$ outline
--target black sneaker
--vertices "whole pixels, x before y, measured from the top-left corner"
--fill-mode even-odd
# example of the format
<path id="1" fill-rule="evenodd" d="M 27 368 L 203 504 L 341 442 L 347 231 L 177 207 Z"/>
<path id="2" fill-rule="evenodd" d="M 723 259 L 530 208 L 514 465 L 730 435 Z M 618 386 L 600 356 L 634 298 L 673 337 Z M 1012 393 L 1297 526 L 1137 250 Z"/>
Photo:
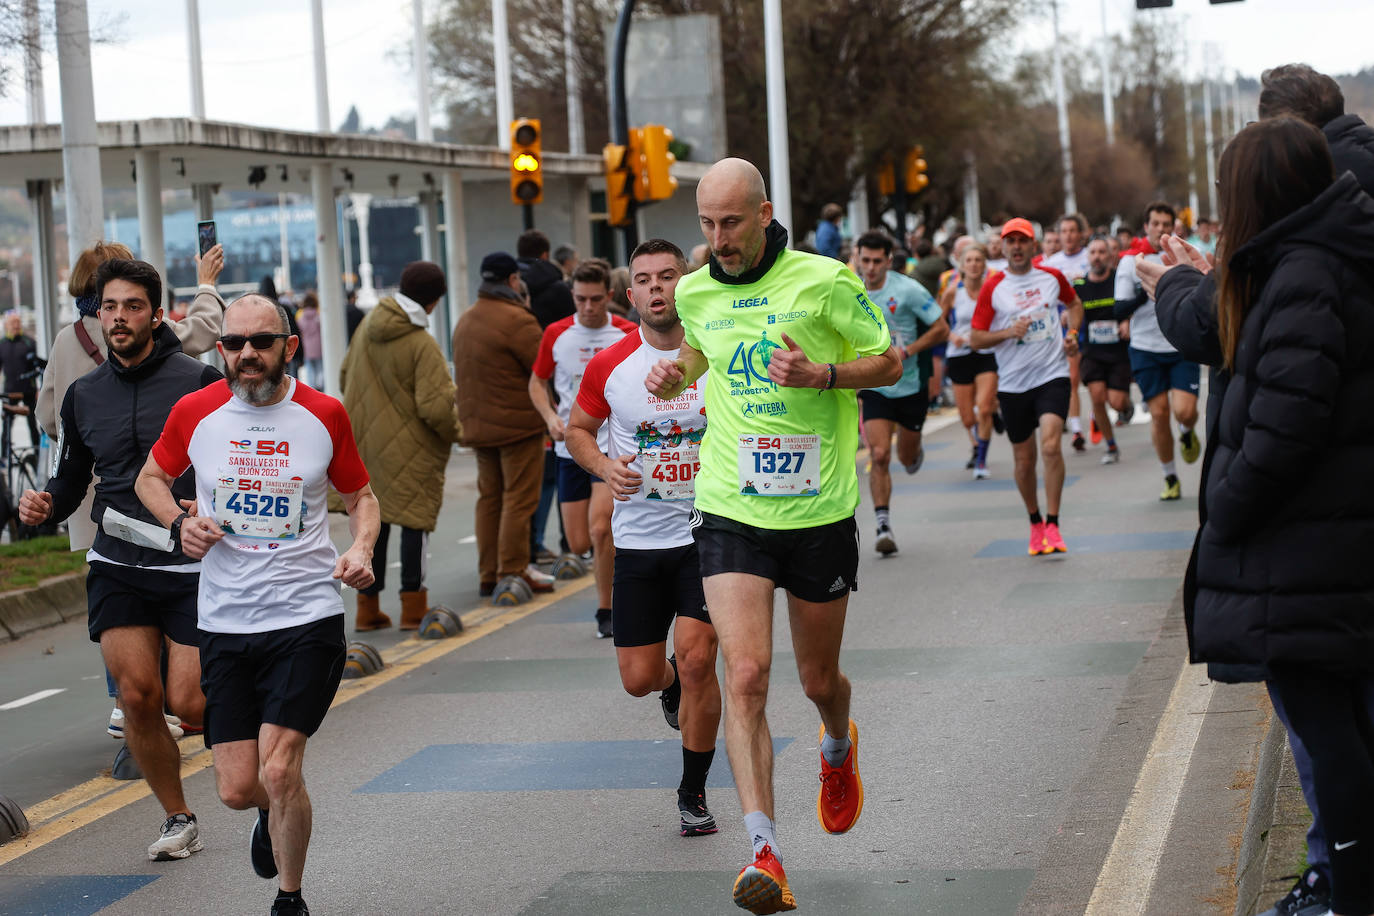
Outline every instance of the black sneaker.
<path id="1" fill-rule="evenodd" d="M 308 906 L 302 898 L 288 898 L 278 897 L 274 901 L 271 911 L 271 916 L 309 916 Z"/>
<path id="2" fill-rule="evenodd" d="M 1086 447 L 1086 443 L 1085 438 L 1080 431 L 1073 433 L 1072 446 L 1075 451 L 1081 453 L 1085 451 Z"/>
<path id="3" fill-rule="evenodd" d="M 717 832 L 718 828 L 705 802 L 704 794 L 690 794 L 678 789 L 678 806 L 680 814 L 680 835 L 684 837 L 709 835 Z"/>
<path id="4" fill-rule="evenodd" d="M 668 725 L 676 730 L 680 730 L 679 721 L 679 712 L 681 697 L 681 683 L 678 673 L 678 669 L 674 653 L 668 660 L 674 671 L 674 682 L 660 694 L 660 700 L 664 716 Z"/>
<path id="5" fill-rule="evenodd" d="M 265 809 L 259 809 L 258 816 L 254 823 L 250 837 L 250 860 L 254 873 L 264 879 L 273 879 L 279 874 L 274 859 L 271 839 L 268 827 L 269 812 Z"/>
<path id="6" fill-rule="evenodd" d="M 1330 885 L 1328 879 L 1315 869 L 1308 867 L 1287 895 L 1275 903 L 1276 905 L 1259 916 L 1324 916 L 1330 909 Z"/>
<path id="7" fill-rule="evenodd" d="M 605 608 L 601 608 L 596 611 L 597 638 L 604 639 L 613 637 L 613 619 L 612 610 Z"/>
<path id="8" fill-rule="evenodd" d="M 1005 424 L 1000 411 L 994 411 L 992 418 L 992 422 L 995 433 L 1000 434 L 1005 434 Z"/>
<path id="9" fill-rule="evenodd" d="M 974 446 L 965 467 L 966 470 L 971 470 L 976 466 L 977 454 L 977 447 Z"/>

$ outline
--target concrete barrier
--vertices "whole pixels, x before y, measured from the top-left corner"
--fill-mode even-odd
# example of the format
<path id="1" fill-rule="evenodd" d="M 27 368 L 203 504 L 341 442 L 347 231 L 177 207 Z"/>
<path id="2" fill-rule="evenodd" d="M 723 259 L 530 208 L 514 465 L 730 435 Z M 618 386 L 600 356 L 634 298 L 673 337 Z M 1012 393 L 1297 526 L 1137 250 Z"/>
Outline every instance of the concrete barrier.
<path id="1" fill-rule="evenodd" d="M 85 617 L 87 613 L 84 570 L 48 579 L 31 588 L 0 593 L 0 634 L 12 640 L 34 631 L 80 617 Z"/>

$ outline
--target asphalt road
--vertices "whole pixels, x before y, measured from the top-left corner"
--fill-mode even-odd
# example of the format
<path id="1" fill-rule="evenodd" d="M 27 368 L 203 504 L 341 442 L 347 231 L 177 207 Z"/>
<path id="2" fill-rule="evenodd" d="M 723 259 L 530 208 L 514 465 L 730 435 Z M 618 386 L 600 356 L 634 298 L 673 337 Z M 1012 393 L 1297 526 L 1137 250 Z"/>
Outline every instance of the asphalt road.
<path id="1" fill-rule="evenodd" d="M 1026 520 L 1010 478 L 1010 448 L 1000 437 L 991 446 L 992 481 L 969 480 L 965 438 L 957 425 L 929 433 L 926 466 L 912 478 L 896 469 L 892 524 L 901 553 L 883 560 L 872 551 L 872 511 L 866 497 L 858 512 L 862 542 L 860 589 L 851 600 L 842 664 L 852 681 L 866 802 L 862 818 L 847 836 L 827 836 L 815 821 L 817 717 L 795 680 L 785 612 L 778 614 L 769 718 L 777 750 L 778 837 L 789 879 L 804 911 L 866 914 L 1084 912 L 1153 747 L 1189 696 L 1172 689 L 1184 668 L 1175 601 L 1196 520 L 1197 465 L 1181 465 L 1185 500 L 1159 503 L 1160 478 L 1144 424 L 1121 430 L 1122 463 L 1100 466 L 1101 447 L 1070 453 L 1062 521 L 1068 556 L 1032 559 L 1025 555 Z M 723 830 L 713 837 L 679 838 L 674 795 L 680 764 L 678 735 L 665 725 L 654 697 L 635 700 L 620 689 L 611 644 L 595 639 L 590 580 L 565 583 L 551 599 L 498 614 L 478 600 L 471 511 L 476 489 L 469 456 L 454 455 L 443 517 L 430 545 L 430 597 L 464 612 L 470 630 L 454 641 L 420 644 L 389 632 L 372 639 L 396 663 L 374 678 L 348 683 L 307 754 L 306 773 L 316 812 L 304 893 L 315 913 L 611 914 L 730 913 L 729 884 L 750 856 L 723 751 L 712 770 L 707 797 Z M 102 731 L 109 711 L 97 652 L 80 624 L 67 624 L 0 647 L 0 790 L 28 808 L 37 828 L 29 838 L 0 848 L 0 913 L 267 912 L 274 888 L 253 876 L 246 860 L 251 816 L 221 806 L 198 739 L 182 742 L 188 797 L 199 818 L 206 849 L 183 863 L 150 863 L 144 853 L 163 817 L 143 785 L 102 779 L 116 746 Z M 1187 822 L 1192 843 L 1224 857 L 1230 824 Z M 1157 799 L 1167 838 L 1178 794 Z M 48 689 L 61 691 L 10 710 L 3 705 Z M 1123 739 L 1120 725 L 1127 710 L 1135 730 Z M 1179 751 L 1185 773 L 1194 744 Z"/>

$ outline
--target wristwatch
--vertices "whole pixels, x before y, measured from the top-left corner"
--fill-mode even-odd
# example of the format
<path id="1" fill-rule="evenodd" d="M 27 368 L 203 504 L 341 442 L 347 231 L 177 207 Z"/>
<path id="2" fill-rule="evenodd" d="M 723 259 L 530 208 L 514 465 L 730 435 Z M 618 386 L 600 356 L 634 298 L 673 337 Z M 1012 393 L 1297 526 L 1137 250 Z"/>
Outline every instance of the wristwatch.
<path id="1" fill-rule="evenodd" d="M 184 510 L 169 526 L 171 536 L 175 546 L 181 547 L 181 529 L 184 521 L 191 516 Z"/>

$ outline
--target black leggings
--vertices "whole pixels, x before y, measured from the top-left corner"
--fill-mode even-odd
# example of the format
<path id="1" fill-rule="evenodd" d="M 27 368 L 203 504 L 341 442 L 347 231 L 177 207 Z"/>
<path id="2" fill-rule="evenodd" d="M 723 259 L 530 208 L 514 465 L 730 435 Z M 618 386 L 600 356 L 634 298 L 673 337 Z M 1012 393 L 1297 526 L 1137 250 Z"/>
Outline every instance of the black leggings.
<path id="1" fill-rule="evenodd" d="M 1303 672 L 1275 670 L 1272 682 L 1289 716 L 1291 726 L 1311 754 L 1314 787 L 1329 842 L 1332 877 L 1331 911 L 1347 916 L 1366 916 L 1374 911 L 1374 729 L 1366 703 L 1366 685 L 1357 679 Z"/>
<path id="2" fill-rule="evenodd" d="M 401 572 L 401 591 L 417 591 L 423 588 L 427 563 L 426 554 L 428 532 L 401 526 L 400 550 Z M 375 580 L 372 586 L 360 590 L 362 594 L 377 595 L 384 591 L 387 565 L 387 548 L 391 524 L 382 523 L 374 548 L 372 564 Z"/>

